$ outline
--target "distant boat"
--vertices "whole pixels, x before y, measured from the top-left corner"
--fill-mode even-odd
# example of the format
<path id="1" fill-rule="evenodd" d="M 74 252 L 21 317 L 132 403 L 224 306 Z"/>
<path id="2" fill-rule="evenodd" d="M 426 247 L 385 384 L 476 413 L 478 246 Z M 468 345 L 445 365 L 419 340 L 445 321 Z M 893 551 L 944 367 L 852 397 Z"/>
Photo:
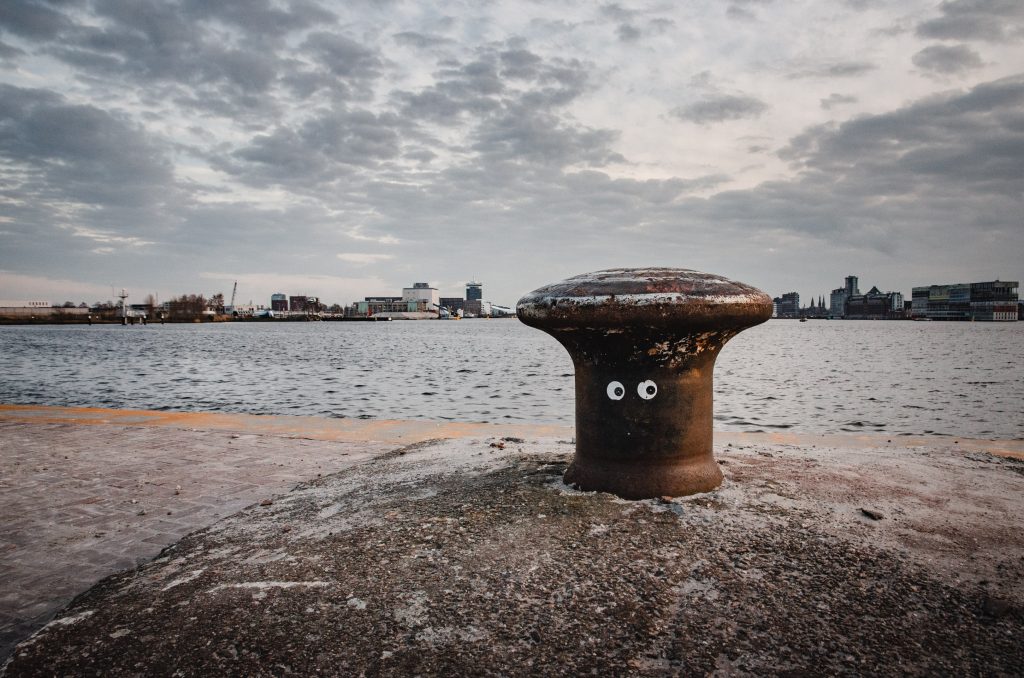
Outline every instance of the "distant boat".
<path id="1" fill-rule="evenodd" d="M 806 322 L 809 320 L 805 317 L 801 317 L 803 318 L 800 318 L 800 322 Z"/>

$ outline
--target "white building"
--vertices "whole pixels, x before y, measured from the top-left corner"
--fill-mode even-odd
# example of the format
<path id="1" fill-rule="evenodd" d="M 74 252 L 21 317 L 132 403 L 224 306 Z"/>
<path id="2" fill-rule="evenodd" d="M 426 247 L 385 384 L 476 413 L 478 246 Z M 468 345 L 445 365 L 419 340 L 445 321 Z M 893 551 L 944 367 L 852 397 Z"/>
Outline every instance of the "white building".
<path id="1" fill-rule="evenodd" d="M 426 310 L 436 312 L 439 306 L 440 299 L 438 289 L 425 282 L 417 282 L 411 287 L 402 289 L 402 301 L 407 301 L 426 302 L 427 307 Z"/>

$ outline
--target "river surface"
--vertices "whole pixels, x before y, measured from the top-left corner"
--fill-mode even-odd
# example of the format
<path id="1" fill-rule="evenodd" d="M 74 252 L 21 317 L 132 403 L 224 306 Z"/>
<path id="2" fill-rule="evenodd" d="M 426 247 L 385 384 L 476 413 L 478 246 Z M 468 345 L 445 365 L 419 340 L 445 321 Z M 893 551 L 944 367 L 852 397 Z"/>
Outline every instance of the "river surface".
<path id="1" fill-rule="evenodd" d="M 232 323 L 194 325 L 0 326 L 0 403 L 395 419 L 422 418 L 482 422 L 535 422 L 573 424 L 574 396 L 573 367 L 568 355 L 553 339 L 514 320 L 451 321 Z M 724 348 L 715 369 L 715 421 L 719 430 L 924 434 L 1024 440 L 1024 323 L 968 323 L 774 320 L 741 333 Z"/>

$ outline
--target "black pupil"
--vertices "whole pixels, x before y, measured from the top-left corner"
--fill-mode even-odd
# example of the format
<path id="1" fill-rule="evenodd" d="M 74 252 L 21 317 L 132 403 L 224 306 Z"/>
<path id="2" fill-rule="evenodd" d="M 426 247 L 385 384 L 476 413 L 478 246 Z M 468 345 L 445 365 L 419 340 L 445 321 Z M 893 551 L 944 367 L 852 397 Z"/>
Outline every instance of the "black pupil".
<path id="1" fill-rule="evenodd" d="M 622 387 L 616 387 L 614 390 L 615 395 L 619 396 L 623 395 L 623 391 L 624 392 Z"/>
<path id="2" fill-rule="evenodd" d="M 647 385 L 646 390 L 647 394 L 652 395 L 655 393 L 655 387 L 652 385 Z"/>

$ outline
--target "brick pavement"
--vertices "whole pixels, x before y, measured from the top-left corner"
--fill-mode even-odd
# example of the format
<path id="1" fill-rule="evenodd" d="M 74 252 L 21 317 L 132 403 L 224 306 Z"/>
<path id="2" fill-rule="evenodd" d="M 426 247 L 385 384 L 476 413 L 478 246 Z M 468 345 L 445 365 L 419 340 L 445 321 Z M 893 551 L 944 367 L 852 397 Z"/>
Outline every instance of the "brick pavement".
<path id="1" fill-rule="evenodd" d="M 0 662 L 22 640 L 74 597 L 105 576 L 152 559 L 161 550 L 192 531 L 208 525 L 251 504 L 288 491 L 302 480 L 337 472 L 395 447 L 392 443 L 312 440 L 217 430 L 180 429 L 161 427 L 22 422 L 0 419 L 0 586 Z"/>

